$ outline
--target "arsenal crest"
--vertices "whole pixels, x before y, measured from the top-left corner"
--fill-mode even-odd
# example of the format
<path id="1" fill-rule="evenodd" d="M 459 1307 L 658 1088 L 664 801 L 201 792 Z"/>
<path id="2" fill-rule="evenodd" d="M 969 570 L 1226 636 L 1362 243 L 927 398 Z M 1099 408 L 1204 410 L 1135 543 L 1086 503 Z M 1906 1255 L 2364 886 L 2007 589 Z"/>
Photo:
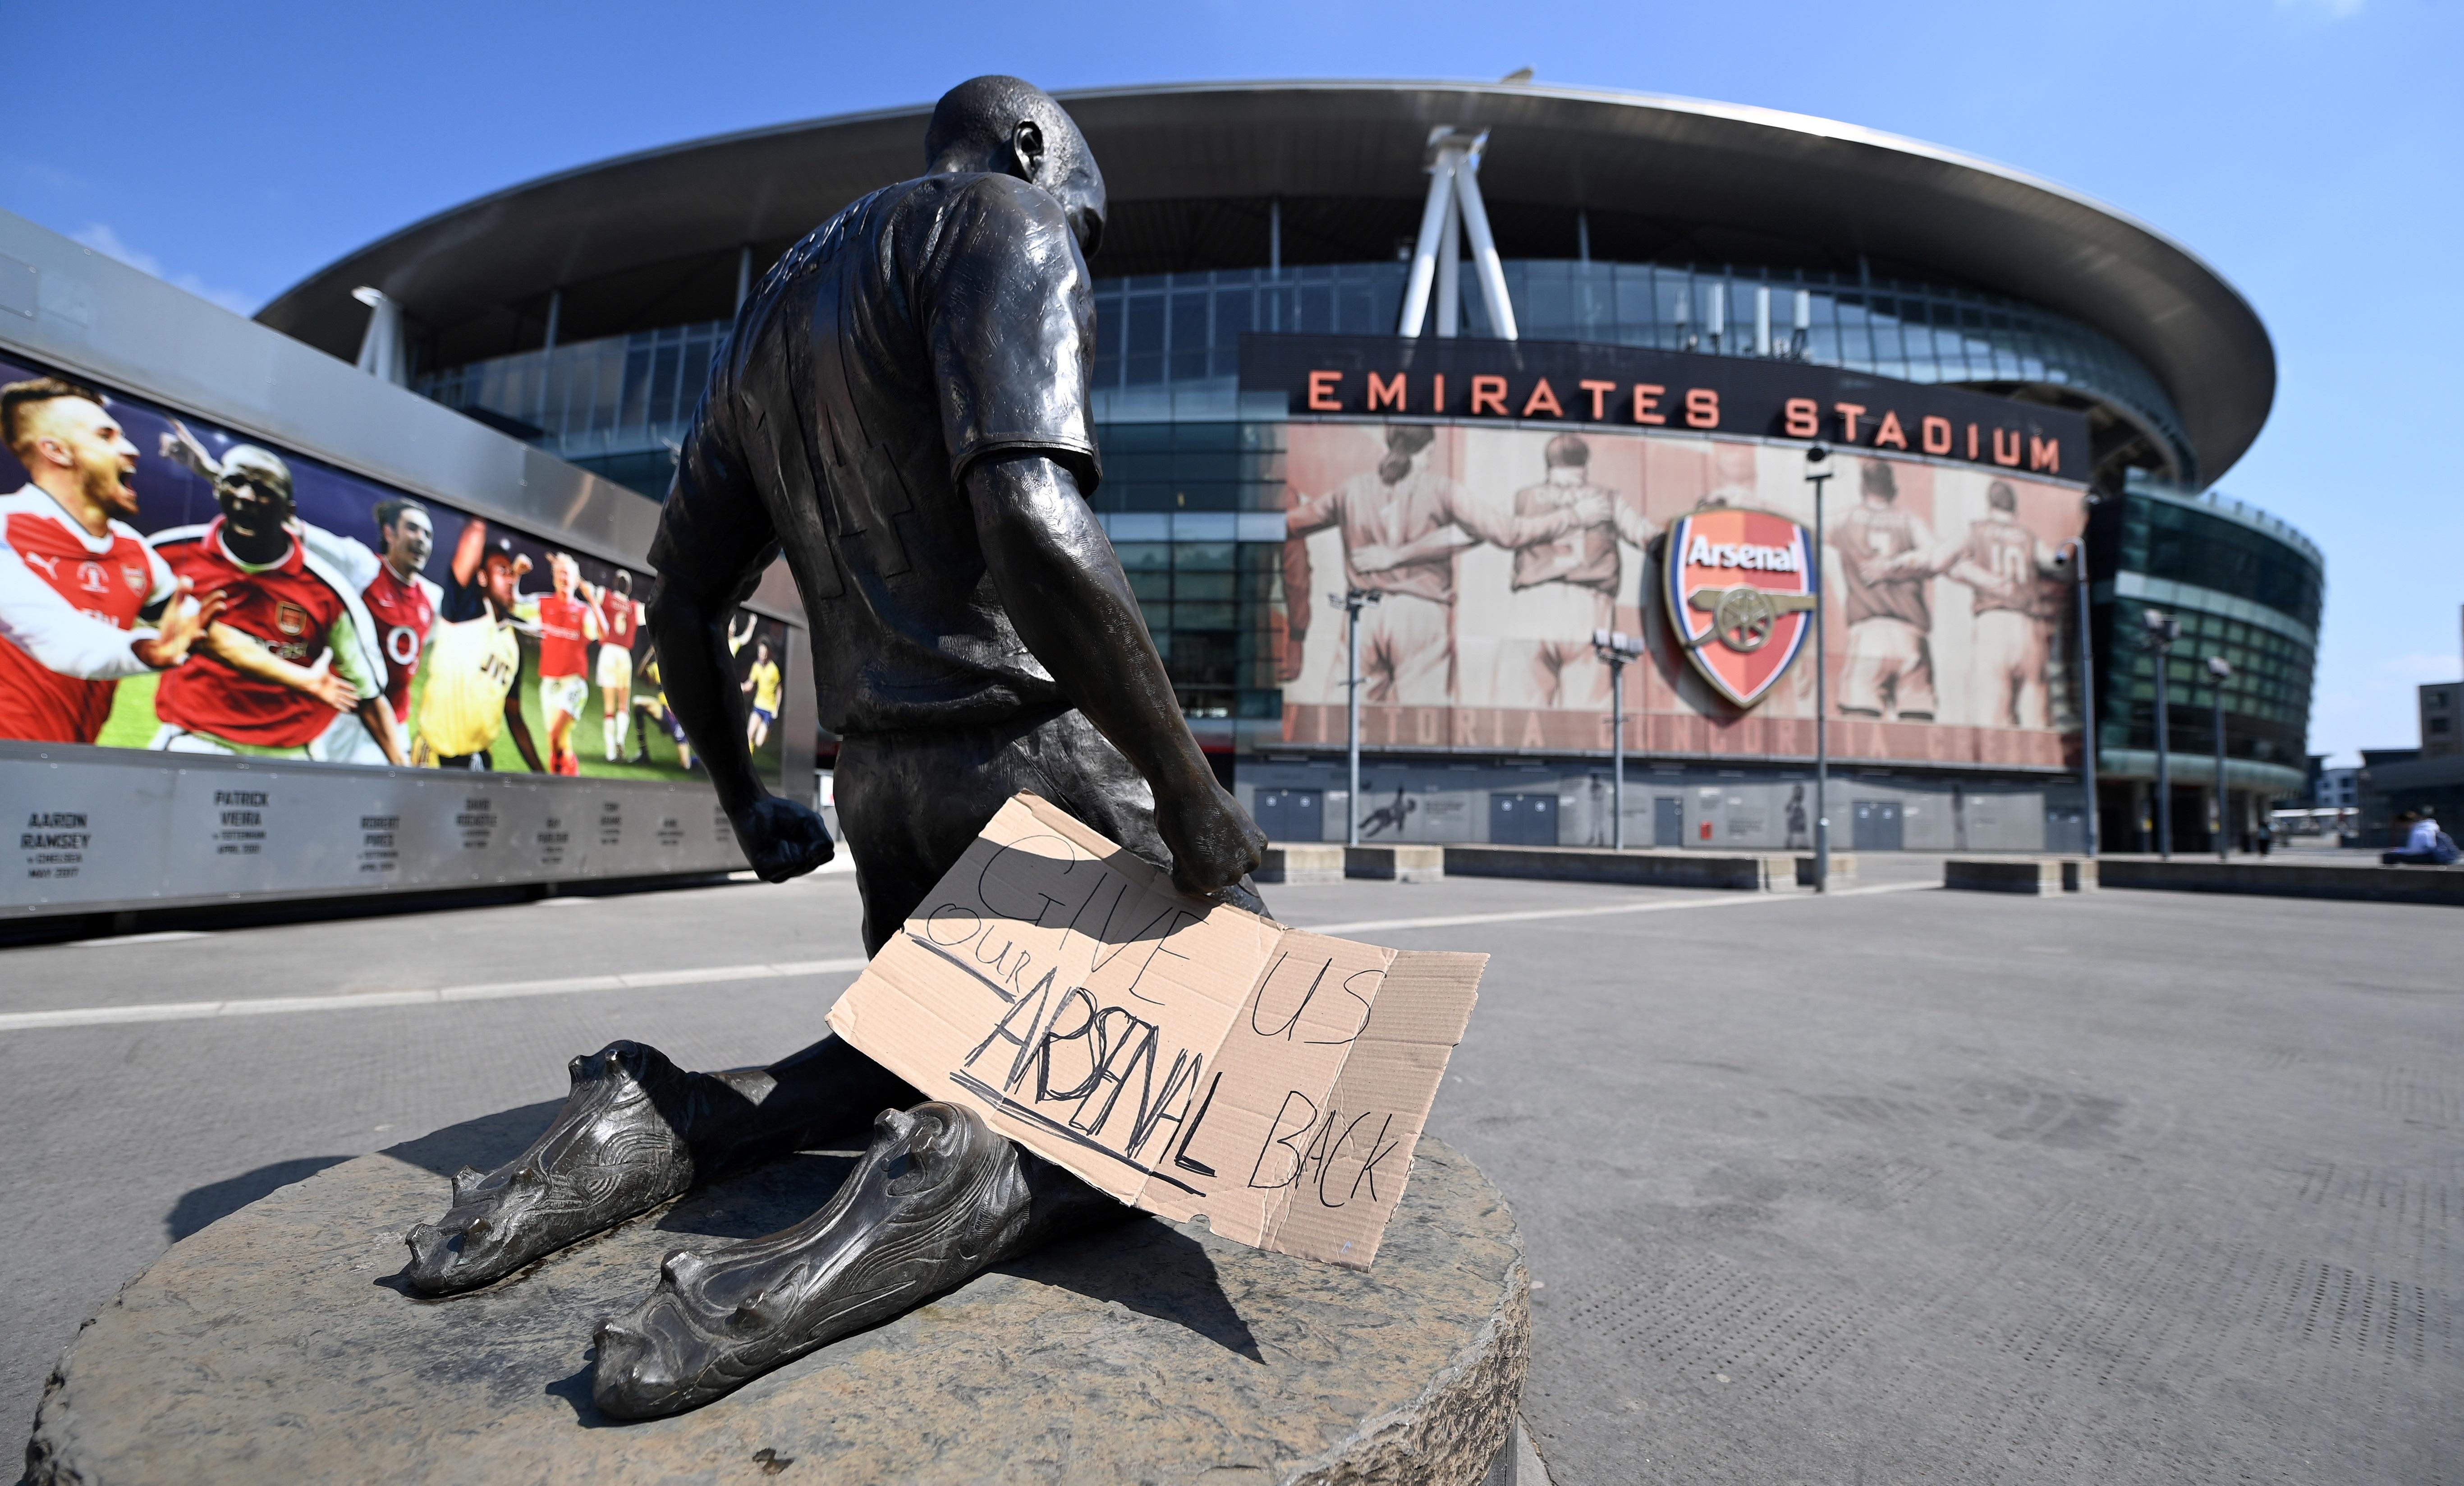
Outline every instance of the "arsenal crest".
<path id="1" fill-rule="evenodd" d="M 299 605 L 287 601 L 282 601 L 277 604 L 275 614 L 275 623 L 280 632 L 287 635 L 297 636 L 303 634 L 309 627 L 310 617 L 307 611 Z"/>
<path id="2" fill-rule="evenodd" d="M 1788 669 L 1809 636 L 1817 607 L 1818 582 L 1809 532 L 1795 521 L 1771 513 L 1736 507 L 1701 510 L 1676 522 L 1669 533 L 1664 563 L 1667 605 L 1672 627 L 1697 670 L 1720 693 L 1740 707 L 1751 707 Z"/>

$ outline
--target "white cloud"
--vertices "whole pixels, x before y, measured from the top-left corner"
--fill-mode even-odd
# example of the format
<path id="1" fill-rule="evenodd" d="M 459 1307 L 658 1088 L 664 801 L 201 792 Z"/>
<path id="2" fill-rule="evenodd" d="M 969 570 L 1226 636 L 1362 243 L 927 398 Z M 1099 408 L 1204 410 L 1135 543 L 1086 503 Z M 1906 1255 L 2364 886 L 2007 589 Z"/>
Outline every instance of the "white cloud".
<path id="1" fill-rule="evenodd" d="M 2412 686 L 2453 679 L 2459 663 L 2455 653 L 2440 654 L 2418 652 L 2383 657 L 2374 666 L 2374 674 L 2403 685 Z"/>
<path id="2" fill-rule="evenodd" d="M 71 234 L 72 240 L 240 315 L 252 315 L 255 307 L 253 298 L 237 291 L 209 287 L 194 273 L 170 274 L 159 258 L 125 242 L 109 224 L 96 222 Z"/>

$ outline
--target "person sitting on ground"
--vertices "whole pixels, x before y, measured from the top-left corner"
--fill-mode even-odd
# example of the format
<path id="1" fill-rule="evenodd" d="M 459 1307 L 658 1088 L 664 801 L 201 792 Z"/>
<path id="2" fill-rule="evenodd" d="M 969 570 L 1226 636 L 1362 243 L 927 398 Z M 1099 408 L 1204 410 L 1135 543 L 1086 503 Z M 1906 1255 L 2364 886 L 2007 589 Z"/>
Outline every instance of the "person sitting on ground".
<path id="1" fill-rule="evenodd" d="M 2424 865 L 2449 865 L 2457 861 L 2461 854 L 2453 839 L 2440 829 L 2434 819 L 2423 810 L 2409 809 L 2398 813 L 2394 822 L 2396 828 L 2408 832 L 2405 848 L 2383 853 L 2381 858 L 2383 865 L 2417 864 Z"/>

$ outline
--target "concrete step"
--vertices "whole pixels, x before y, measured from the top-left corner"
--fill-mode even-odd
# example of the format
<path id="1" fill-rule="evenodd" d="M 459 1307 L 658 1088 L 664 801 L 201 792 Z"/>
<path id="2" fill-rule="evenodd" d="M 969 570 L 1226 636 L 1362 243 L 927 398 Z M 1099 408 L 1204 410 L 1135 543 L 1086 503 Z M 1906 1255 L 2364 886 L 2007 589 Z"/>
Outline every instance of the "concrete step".
<path id="1" fill-rule="evenodd" d="M 1802 853 L 1718 854 L 1668 849 L 1616 850 L 1579 847 L 1508 847 L 1479 844 L 1372 844 L 1349 848 L 1333 843 L 1277 843 L 1267 846 L 1256 880 L 1263 884 L 1331 882 L 1351 878 L 1402 881 L 1439 880 L 1445 876 L 1507 876 L 1661 886 L 1719 887 L 1756 891 L 1813 887 L 1815 857 Z M 1857 855 L 1837 852 L 1831 858 L 1834 884 L 1857 878 Z"/>
<path id="2" fill-rule="evenodd" d="M 1344 873 L 1347 877 L 1409 882 L 1441 880 L 1446 876 L 1448 847 L 1437 845 L 1412 844 L 1349 846 L 1344 851 Z"/>
<path id="3" fill-rule="evenodd" d="M 2464 866 L 2384 866 L 2372 864 L 2297 864 L 2283 859 L 2226 862 L 2210 859 L 2165 859 L 2107 856 L 2097 863 L 2104 887 L 2464 906 Z"/>
<path id="4" fill-rule="evenodd" d="M 1344 880 L 1345 873 L 1345 849 L 1339 844 L 1309 843 L 1272 843 L 1264 851 L 1262 865 L 1253 876 L 1260 884 L 1303 883 L 1325 883 Z"/>
<path id="5" fill-rule="evenodd" d="M 2046 857 L 1955 857 L 1945 860 L 1945 889 L 1994 892 L 2034 896 L 2048 896 L 2096 890 L 2099 885 L 2098 862 L 2089 859 Z"/>
<path id="6" fill-rule="evenodd" d="M 1813 855 L 1782 853 L 1727 854 L 1666 849 L 1617 851 L 1599 848 L 1536 847 L 1469 844 L 1445 847 L 1448 873 L 1457 876 L 1496 876 L 1756 891 L 1788 890 L 1813 884 Z M 1832 871 L 1834 882 L 1856 877 L 1856 856 L 1852 854 L 1834 854 Z"/>

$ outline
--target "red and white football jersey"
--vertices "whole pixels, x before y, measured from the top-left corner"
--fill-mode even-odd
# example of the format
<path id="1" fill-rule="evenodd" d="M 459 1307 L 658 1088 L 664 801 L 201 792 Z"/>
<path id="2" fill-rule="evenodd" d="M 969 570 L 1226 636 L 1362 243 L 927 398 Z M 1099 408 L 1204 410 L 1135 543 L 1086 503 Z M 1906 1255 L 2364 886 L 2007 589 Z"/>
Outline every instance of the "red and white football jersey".
<path id="1" fill-rule="evenodd" d="M 231 601 L 218 621 L 254 638 L 280 659 L 311 667 L 328 649 L 335 623 L 350 612 L 344 594 L 309 569 L 303 545 L 295 540 L 282 562 L 256 572 L 240 566 L 222 546 L 222 519 L 216 518 L 199 540 L 167 545 L 164 553 L 174 572 L 190 580 L 196 592 L 227 591 Z M 335 721 L 335 711 L 314 696 L 236 671 L 209 654 L 192 653 L 188 663 L 165 673 L 157 694 L 156 712 L 162 721 L 181 728 L 254 745 L 294 748 L 313 742 Z"/>
<path id="2" fill-rule="evenodd" d="M 586 674 L 589 605 L 580 598 L 550 592 L 538 599 L 538 620 L 539 634 L 539 674 L 542 679 Z"/>
<path id="3" fill-rule="evenodd" d="M 377 628 L 377 640 L 386 666 L 385 696 L 399 721 L 408 721 L 412 681 L 437 612 L 437 586 L 416 575 L 407 581 L 396 577 L 391 568 L 381 565 L 376 575 L 363 591 L 363 599 Z"/>
<path id="4" fill-rule="evenodd" d="M 44 491 L 31 484 L 0 499 L 0 532 L 20 562 L 79 612 L 122 631 L 133 629 L 140 611 L 167 598 L 175 583 L 171 571 L 133 529 L 115 520 L 101 538 L 91 534 Z M 110 712 L 117 681 L 83 679 L 52 672 L 12 642 L 0 638 L 0 739 L 87 743 L 95 743 Z"/>
<path id="5" fill-rule="evenodd" d="M 629 653 L 634 642 L 640 611 L 635 599 L 609 589 L 603 591 L 600 609 L 603 643 Z"/>

